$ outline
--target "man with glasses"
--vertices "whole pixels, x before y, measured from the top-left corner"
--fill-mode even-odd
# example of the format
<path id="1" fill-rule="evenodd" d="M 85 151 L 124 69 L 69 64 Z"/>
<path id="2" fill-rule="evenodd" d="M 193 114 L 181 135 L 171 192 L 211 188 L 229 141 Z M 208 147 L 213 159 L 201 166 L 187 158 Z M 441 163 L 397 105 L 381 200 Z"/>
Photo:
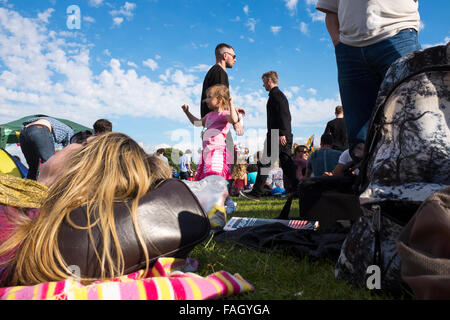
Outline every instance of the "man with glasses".
<path id="1" fill-rule="evenodd" d="M 205 100 L 207 97 L 207 89 L 215 85 L 220 84 L 224 85 L 229 88 L 228 76 L 226 70 L 228 68 L 233 68 L 236 61 L 236 55 L 233 47 L 222 42 L 221 44 L 217 45 L 215 50 L 216 64 L 209 70 L 204 79 L 201 98 L 201 118 L 205 117 L 207 113 L 211 112 Z M 226 147 L 230 157 L 227 161 L 232 165 L 234 162 L 234 143 L 231 132 L 229 131 L 226 138 Z M 239 122 L 233 125 L 236 132 L 244 132 Z"/>
<path id="2" fill-rule="evenodd" d="M 204 79 L 202 91 L 201 102 L 201 118 L 205 117 L 207 113 L 211 111 L 208 106 L 205 100 L 206 98 L 206 92 L 208 88 L 218 84 L 222 84 L 229 88 L 229 84 L 228 77 L 226 70 L 228 68 L 233 68 L 236 61 L 236 55 L 233 48 L 229 44 L 222 43 L 217 46 L 215 50 L 216 64 L 209 70 Z"/>

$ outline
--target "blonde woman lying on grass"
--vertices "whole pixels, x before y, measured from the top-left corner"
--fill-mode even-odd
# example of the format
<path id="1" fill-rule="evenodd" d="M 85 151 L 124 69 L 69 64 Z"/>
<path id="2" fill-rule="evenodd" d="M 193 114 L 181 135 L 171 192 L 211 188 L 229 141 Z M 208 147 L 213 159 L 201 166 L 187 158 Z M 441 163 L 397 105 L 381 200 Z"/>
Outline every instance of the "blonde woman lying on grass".
<path id="1" fill-rule="evenodd" d="M 172 177 L 170 168 L 158 159 L 149 157 L 137 143 L 125 134 L 113 132 L 97 137 L 80 148 L 67 153 L 62 161 L 67 164 L 60 166 L 55 179 L 51 181 L 49 190 L 42 186 L 42 194 L 49 196 L 43 196 L 41 209 L 29 214 L 29 205 L 21 208 L 1 205 L 0 216 L 0 227 L 2 227 L 1 215 L 14 210 L 16 214 L 7 216 L 9 218 L 14 217 L 13 229 L 1 230 L 0 245 L 0 287 L 22 285 L 34 285 L 39 283 L 63 280 L 73 275 L 60 250 L 58 239 L 59 230 L 64 223 L 72 224 L 71 213 L 76 207 L 85 206 L 88 225 L 84 227 L 89 235 L 90 250 L 95 250 L 100 280 L 123 275 L 126 257 L 122 251 L 115 225 L 114 203 L 118 201 L 127 201 L 131 204 L 129 212 L 138 241 L 135 245 L 137 250 L 141 250 L 147 259 L 149 254 L 136 221 L 138 202 L 148 191 L 153 189 L 159 180 Z M 93 240 L 92 231 L 94 227 L 99 229 L 101 236 Z M 88 283 L 99 279 L 81 278 L 82 283 Z M 42 185 L 34 182 L 37 189 Z M 146 259 L 146 270 L 150 267 Z M 80 225 L 72 227 L 80 229 Z"/>

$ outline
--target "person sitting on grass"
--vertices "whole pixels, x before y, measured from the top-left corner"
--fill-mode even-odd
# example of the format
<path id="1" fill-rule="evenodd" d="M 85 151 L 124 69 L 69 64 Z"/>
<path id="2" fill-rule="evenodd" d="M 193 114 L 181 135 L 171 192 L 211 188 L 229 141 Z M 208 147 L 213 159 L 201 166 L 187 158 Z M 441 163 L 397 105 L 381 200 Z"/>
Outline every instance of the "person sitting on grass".
<path id="1" fill-rule="evenodd" d="M 283 174 L 283 170 L 279 166 L 279 165 L 278 161 L 276 161 L 273 166 L 268 175 L 265 185 L 266 190 L 268 190 L 270 195 L 281 195 L 285 193 Z"/>
<path id="2" fill-rule="evenodd" d="M 331 135 L 327 134 L 323 134 L 321 138 L 321 148 L 315 151 L 309 156 L 306 171 L 305 177 L 311 177 L 313 174 L 315 177 L 322 176 L 326 172 L 330 172 L 337 165 L 341 152 L 337 150 L 332 149 L 333 141 Z"/>
<path id="3" fill-rule="evenodd" d="M 350 153 L 350 149 L 346 149 L 341 155 L 339 158 L 338 163 L 334 169 L 332 171 L 328 172 L 324 172 L 324 175 L 329 176 L 338 175 L 342 175 L 346 173 L 347 169 L 349 169 L 355 162 Z M 364 150 L 364 144 L 363 142 L 359 142 L 354 148 L 354 152 L 355 158 L 358 162 L 362 158 Z M 358 175 L 359 173 L 359 169 L 352 170 L 352 174 Z"/>
<path id="4" fill-rule="evenodd" d="M 304 145 L 298 145 L 294 150 L 294 154 L 292 157 L 292 159 L 296 167 L 297 179 L 299 180 L 303 179 L 304 176 L 306 172 L 306 169 L 308 161 L 309 152 L 308 148 Z"/>
<path id="5" fill-rule="evenodd" d="M 231 192 L 230 192 L 232 196 L 238 196 L 240 191 L 246 190 L 245 189 L 247 185 L 247 167 L 246 163 L 238 163 L 233 166 L 232 175 L 232 179 L 233 177 L 231 188 Z"/>

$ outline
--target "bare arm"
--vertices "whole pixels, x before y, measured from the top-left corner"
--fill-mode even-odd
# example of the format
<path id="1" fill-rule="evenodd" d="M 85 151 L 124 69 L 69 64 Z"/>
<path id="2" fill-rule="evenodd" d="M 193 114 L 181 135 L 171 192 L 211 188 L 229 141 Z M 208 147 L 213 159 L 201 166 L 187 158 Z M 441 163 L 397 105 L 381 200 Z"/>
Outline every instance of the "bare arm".
<path id="1" fill-rule="evenodd" d="M 336 46 L 340 41 L 339 25 L 338 14 L 327 11 L 326 14 L 325 20 L 327 29 L 332 41 L 334 46 Z"/>
<path id="2" fill-rule="evenodd" d="M 239 121 L 239 116 L 237 111 L 233 104 L 233 100 L 231 98 L 230 105 L 230 115 L 228 116 L 227 117 L 228 122 L 232 123 L 233 125 L 238 123 Z"/>
<path id="3" fill-rule="evenodd" d="M 335 168 L 335 169 L 332 170 L 332 172 L 324 172 L 324 175 L 329 176 L 337 175 L 341 175 L 343 172 L 344 165 L 340 163 L 338 163 Z"/>
<path id="4" fill-rule="evenodd" d="M 182 106 L 182 109 L 188 118 L 191 123 L 195 126 L 200 127 L 200 126 L 204 126 L 205 120 L 204 122 L 204 118 L 200 119 L 196 118 L 195 116 L 191 114 L 189 110 L 189 106 L 185 104 L 185 105 Z"/>

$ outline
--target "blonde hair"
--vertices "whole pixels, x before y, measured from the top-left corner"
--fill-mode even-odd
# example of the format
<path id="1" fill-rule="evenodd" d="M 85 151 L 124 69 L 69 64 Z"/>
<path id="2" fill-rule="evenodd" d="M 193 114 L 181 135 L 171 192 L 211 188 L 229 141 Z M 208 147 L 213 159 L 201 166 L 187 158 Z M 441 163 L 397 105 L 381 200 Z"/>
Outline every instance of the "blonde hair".
<path id="1" fill-rule="evenodd" d="M 217 98 L 220 104 L 221 104 L 222 110 L 230 110 L 230 104 L 231 106 L 230 99 L 230 95 L 229 90 L 226 86 L 221 84 L 217 84 L 217 85 L 212 86 L 207 89 L 207 96 L 208 94 L 213 98 Z"/>
<path id="2" fill-rule="evenodd" d="M 114 200 L 131 200 L 130 215 L 140 244 L 146 259 L 146 271 L 149 267 L 148 262 L 149 254 L 137 222 L 137 213 L 138 201 L 154 186 L 158 179 L 170 177 L 165 170 L 171 172 L 169 168 L 147 155 L 137 143 L 125 134 L 112 132 L 95 138 L 71 157 L 66 168 L 49 190 L 49 195 L 42 206 L 39 217 L 34 220 L 25 217 L 19 222 L 15 233 L 0 246 L 0 257 L 20 245 L 12 260 L 7 262 L 14 264 L 10 285 L 33 285 L 38 283 L 64 280 L 72 275 L 58 247 L 58 234 L 62 224 L 67 223 L 77 229 L 87 229 L 91 243 L 101 269 L 101 279 L 123 275 L 125 265 L 124 256 L 118 239 L 114 216 Z M 78 226 L 73 223 L 70 216 L 71 211 L 82 205 L 86 206 L 87 226 Z M 102 238 L 99 247 L 95 244 L 92 233 L 93 226 L 99 228 Z M 99 279 L 81 278 L 82 283 L 88 283 Z"/>
<path id="3" fill-rule="evenodd" d="M 232 178 L 235 180 L 244 178 L 245 174 L 247 174 L 247 167 L 245 163 L 239 163 L 241 164 L 236 164 L 233 166 L 232 173 Z"/>

